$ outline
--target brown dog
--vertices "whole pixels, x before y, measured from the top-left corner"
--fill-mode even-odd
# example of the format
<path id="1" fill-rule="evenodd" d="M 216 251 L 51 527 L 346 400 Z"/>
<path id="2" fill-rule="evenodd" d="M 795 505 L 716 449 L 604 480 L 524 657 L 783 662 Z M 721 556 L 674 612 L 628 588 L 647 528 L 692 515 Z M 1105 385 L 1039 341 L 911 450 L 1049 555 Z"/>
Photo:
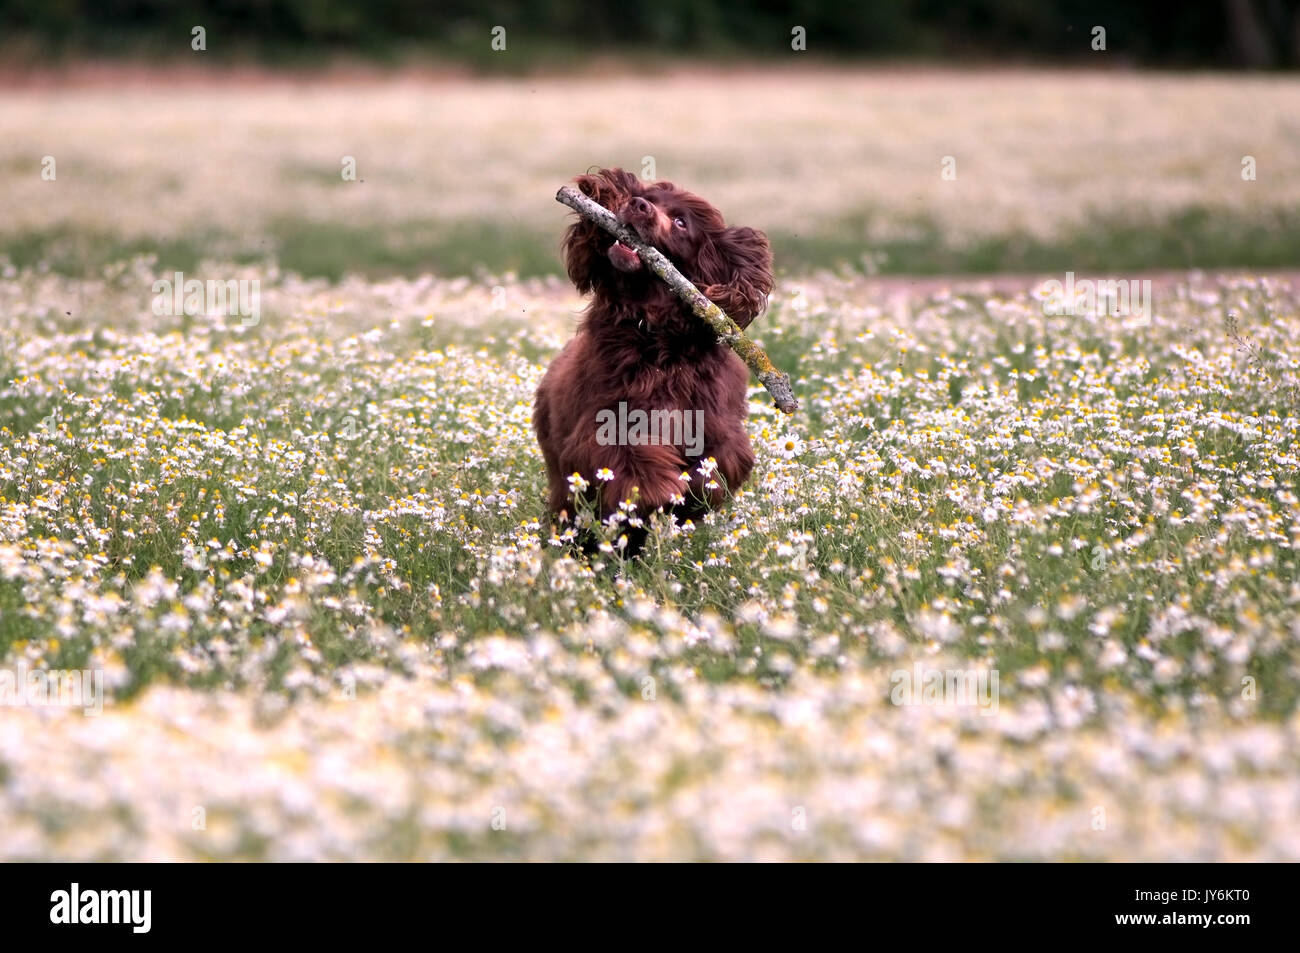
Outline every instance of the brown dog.
<path id="1" fill-rule="evenodd" d="M 641 517 L 661 507 L 685 518 L 717 505 L 746 481 L 754 458 L 744 424 L 747 407 L 748 368 L 641 262 L 638 254 L 581 217 L 570 226 L 563 242 L 567 273 L 580 292 L 594 294 L 577 333 L 547 371 L 537 391 L 533 423 L 547 466 L 549 510 L 561 520 L 575 512 L 570 476 L 577 473 L 588 483 L 587 495 L 599 494 L 599 515 L 606 516 L 630 499 Z M 728 227 L 712 204 L 667 182 L 644 183 L 619 168 L 577 177 L 578 189 L 611 211 L 645 241 L 661 250 L 686 277 L 744 328 L 760 313 L 773 286 L 771 253 L 764 233 L 745 227 Z M 711 456 L 717 468 L 703 464 Z"/>

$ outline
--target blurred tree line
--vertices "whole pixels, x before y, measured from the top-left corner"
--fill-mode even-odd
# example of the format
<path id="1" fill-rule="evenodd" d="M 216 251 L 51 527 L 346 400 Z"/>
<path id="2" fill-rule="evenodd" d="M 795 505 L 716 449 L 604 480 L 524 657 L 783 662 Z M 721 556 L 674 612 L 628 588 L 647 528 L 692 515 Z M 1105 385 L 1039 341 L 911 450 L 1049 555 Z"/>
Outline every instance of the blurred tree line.
<path id="1" fill-rule="evenodd" d="M 307 57 L 349 53 L 382 59 L 419 46 L 438 56 L 472 64 L 489 62 L 491 28 L 505 26 L 508 50 L 523 60 L 579 58 L 594 51 L 760 56 L 789 54 L 794 26 L 806 28 L 808 53 L 848 57 L 932 58 L 1037 62 L 1052 60 L 1083 61 L 1093 55 L 1094 27 L 1105 27 L 1107 53 L 1125 62 L 1151 66 L 1300 68 L 1300 0 L 1154 0 L 1145 4 L 1125 0 L 791 0 L 658 0 L 609 4 L 580 0 L 227 0 L 0 0 L 0 50 L 35 58 L 97 54 L 189 53 L 192 27 L 205 27 L 208 51 L 217 56 Z"/>

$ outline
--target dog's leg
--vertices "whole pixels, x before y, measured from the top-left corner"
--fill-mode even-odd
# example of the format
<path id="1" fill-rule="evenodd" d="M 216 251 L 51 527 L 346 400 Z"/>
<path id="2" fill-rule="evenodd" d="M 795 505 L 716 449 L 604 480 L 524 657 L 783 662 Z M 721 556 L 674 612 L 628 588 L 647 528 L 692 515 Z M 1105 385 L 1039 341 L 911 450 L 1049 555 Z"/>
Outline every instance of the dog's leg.
<path id="1" fill-rule="evenodd" d="M 611 462 L 605 465 L 614 473 L 614 478 L 601 486 L 602 513 L 607 515 L 618 510 L 622 501 L 631 500 L 635 503 L 638 515 L 645 516 L 659 507 L 670 508 L 674 496 L 684 495 L 685 485 L 679 477 L 686 468 L 686 461 L 679 448 L 664 444 L 659 445 L 625 446 L 609 447 Z"/>
<path id="2" fill-rule="evenodd" d="M 684 512 L 693 517 L 707 509 L 720 507 L 729 495 L 734 494 L 747 480 L 752 470 L 755 458 L 747 435 L 742 427 L 733 424 L 721 433 L 719 439 L 707 441 L 700 458 L 691 461 L 691 477 Z M 708 476 L 701 472 L 703 461 L 710 458 L 716 462 L 716 466 Z"/>

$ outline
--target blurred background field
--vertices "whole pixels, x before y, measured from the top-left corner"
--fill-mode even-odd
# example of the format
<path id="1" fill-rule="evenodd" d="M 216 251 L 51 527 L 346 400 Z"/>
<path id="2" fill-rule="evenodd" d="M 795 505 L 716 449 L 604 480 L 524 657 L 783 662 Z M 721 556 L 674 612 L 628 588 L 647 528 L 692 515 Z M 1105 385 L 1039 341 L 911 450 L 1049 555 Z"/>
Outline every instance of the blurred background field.
<path id="1" fill-rule="evenodd" d="M 592 165 L 644 169 L 706 195 L 732 219 L 766 229 L 784 272 L 820 267 L 903 273 L 1290 266 L 1300 245 L 1300 80 L 1291 75 L 1166 75 L 1107 73 L 753 68 L 738 72 L 671 71 L 662 75 L 443 78 L 413 74 L 310 81 L 266 73 L 142 75 L 115 68 L 91 81 L 8 88 L 0 102 L 0 251 L 20 267 L 42 263 L 67 274 L 87 273 L 137 252 L 155 252 L 162 268 L 194 269 L 200 260 L 269 261 L 307 275 L 515 272 L 526 276 L 558 272 L 558 241 L 566 212 L 552 200 L 556 187 Z M 42 158 L 56 161 L 57 180 L 42 180 Z M 1244 156 L 1255 158 L 1257 179 L 1242 179 Z M 945 156 L 955 159 L 955 181 L 940 177 Z M 342 176 L 346 156 L 356 159 L 356 181 Z"/>
<path id="2" fill-rule="evenodd" d="M 869 4 L 671 3 L 644 8 L 575 1 L 441 2 L 435 11 L 410 0 L 268 0 L 256 3 L 138 0 L 11 0 L 0 9 L 0 250 L 16 264 L 86 275 L 137 252 L 157 253 L 160 268 L 194 269 L 202 260 L 267 263 L 310 276 L 556 272 L 563 211 L 551 201 L 556 186 L 592 166 L 617 165 L 696 189 L 737 220 L 768 230 L 786 273 L 821 267 L 899 274 L 1290 266 L 1300 245 L 1300 78 L 1300 2 L 1226 0 L 1189 15 L 1174 3 L 1075 2 L 942 4 L 913 0 Z M 55 182 L 41 177 L 47 155 L 58 165 Z M 342 177 L 344 156 L 356 160 L 355 181 Z"/>

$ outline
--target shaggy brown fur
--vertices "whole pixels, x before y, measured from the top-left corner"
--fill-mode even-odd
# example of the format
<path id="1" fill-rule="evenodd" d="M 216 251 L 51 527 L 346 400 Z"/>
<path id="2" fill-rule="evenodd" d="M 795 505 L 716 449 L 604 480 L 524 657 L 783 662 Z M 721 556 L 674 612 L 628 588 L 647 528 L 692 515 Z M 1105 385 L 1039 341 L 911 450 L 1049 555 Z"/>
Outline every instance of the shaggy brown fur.
<path id="1" fill-rule="evenodd" d="M 577 334 L 550 366 L 536 394 L 533 424 L 546 462 L 551 514 L 562 519 L 575 513 L 568 477 L 579 472 L 599 493 L 600 515 L 604 517 L 632 498 L 641 517 L 661 507 L 684 518 L 718 505 L 747 480 L 754 457 L 744 425 L 749 374 L 745 365 L 627 248 L 590 221 L 580 218 L 569 227 L 563 243 L 567 273 L 580 292 L 594 294 Z M 703 199 L 666 182 L 645 183 L 619 168 L 577 177 L 580 190 L 610 210 L 645 241 L 661 250 L 686 277 L 744 328 L 762 311 L 773 285 L 771 255 L 765 234 L 748 227 L 727 227 L 720 213 Z M 703 448 L 698 458 L 687 458 L 687 447 L 665 443 L 644 445 L 602 445 L 598 438 L 598 413 L 605 409 L 617 413 L 621 401 L 631 410 L 703 411 Z M 712 456 L 718 464 L 712 479 L 698 473 L 701 461 Z M 615 479 L 605 484 L 596 479 L 597 470 L 612 470 Z M 684 470 L 690 472 L 690 483 L 679 479 Z"/>

